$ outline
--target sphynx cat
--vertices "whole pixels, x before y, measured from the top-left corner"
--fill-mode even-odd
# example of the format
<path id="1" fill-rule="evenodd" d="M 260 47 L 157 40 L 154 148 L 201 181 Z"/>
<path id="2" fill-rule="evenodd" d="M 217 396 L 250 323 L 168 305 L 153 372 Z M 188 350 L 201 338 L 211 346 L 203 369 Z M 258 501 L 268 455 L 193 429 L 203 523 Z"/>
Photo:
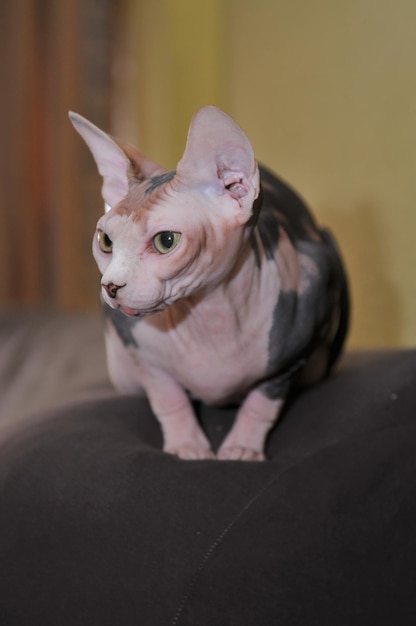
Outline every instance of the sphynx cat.
<path id="1" fill-rule="evenodd" d="M 191 398 L 197 398 L 209 405 L 239 404 L 236 421 L 217 452 L 216 458 L 232 460 L 264 460 L 267 436 L 295 384 L 317 382 L 327 374 L 341 351 L 348 325 L 348 295 L 346 278 L 337 249 L 329 233 L 319 228 L 301 199 L 284 183 L 256 162 L 248 137 L 230 117 L 212 105 L 198 110 L 191 123 L 185 151 L 175 171 L 166 171 L 133 148 L 109 136 L 78 114 L 70 113 L 72 123 L 90 149 L 103 180 L 102 194 L 108 210 L 99 220 L 93 242 L 93 253 L 102 276 L 101 291 L 107 313 L 106 340 L 109 373 L 115 386 L 124 393 L 145 393 L 163 431 L 164 450 L 183 459 L 209 459 L 215 456 L 195 416 Z"/>

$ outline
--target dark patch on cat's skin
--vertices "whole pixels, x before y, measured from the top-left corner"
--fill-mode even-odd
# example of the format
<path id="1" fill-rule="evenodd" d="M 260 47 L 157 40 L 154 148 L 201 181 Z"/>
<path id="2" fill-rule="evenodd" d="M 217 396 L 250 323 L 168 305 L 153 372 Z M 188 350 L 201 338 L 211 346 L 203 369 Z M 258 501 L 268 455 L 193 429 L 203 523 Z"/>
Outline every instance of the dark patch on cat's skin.
<path id="1" fill-rule="evenodd" d="M 341 261 L 326 241 L 320 242 L 298 242 L 298 248 L 302 253 L 312 257 L 318 267 L 318 272 L 304 292 L 300 295 L 294 290 L 279 293 L 273 316 L 273 321 L 269 336 L 269 360 L 268 371 L 279 373 L 265 381 L 261 388 L 270 399 L 283 398 L 288 394 L 296 381 L 296 377 L 316 348 L 321 345 L 328 333 L 335 300 L 339 292 L 340 319 L 337 331 L 329 349 L 329 357 L 327 373 L 337 357 L 347 334 L 349 305 L 347 283 Z"/>
<path id="2" fill-rule="evenodd" d="M 256 262 L 257 267 L 260 268 L 261 264 L 261 259 L 259 247 L 257 239 L 255 235 L 255 227 L 256 227 L 263 202 L 263 193 L 261 185 L 260 187 L 259 194 L 253 204 L 252 213 L 250 219 L 247 223 L 247 227 L 251 229 L 250 238 L 250 244 L 254 254 Z"/>
<path id="3" fill-rule="evenodd" d="M 256 265 L 259 269 L 261 266 L 261 257 L 259 248 L 258 243 L 253 230 L 250 235 L 250 239 L 249 239 L 251 247 L 255 257 Z"/>
<path id="4" fill-rule="evenodd" d="M 125 347 L 131 346 L 135 348 L 139 347 L 137 342 L 132 333 L 132 329 L 140 320 L 136 318 L 127 316 L 120 311 L 115 309 L 113 309 L 104 302 L 102 302 L 104 314 L 112 323 Z"/>
<path id="5" fill-rule="evenodd" d="M 269 399 L 285 398 L 288 393 L 294 376 L 304 366 L 306 347 L 310 334 L 310 322 L 305 317 L 308 313 L 304 306 L 300 307 L 298 302 L 299 298 L 298 294 L 294 291 L 280 292 L 274 311 L 272 326 L 269 333 L 269 361 L 268 370 L 275 373 L 262 384 L 261 388 Z"/>
<path id="6" fill-rule="evenodd" d="M 267 397 L 272 400 L 285 399 L 289 396 L 293 388 L 296 377 L 301 371 L 307 362 L 307 356 L 296 359 L 295 362 L 290 367 L 280 374 L 265 381 L 259 387 L 266 396 Z"/>
<path id="7" fill-rule="evenodd" d="M 283 227 L 293 244 L 297 239 L 315 241 L 320 241 L 320 231 L 303 200 L 284 182 L 260 164 L 259 168 L 261 185 L 259 196 L 253 206 L 253 216 L 248 224 L 256 227 L 265 252 L 266 259 L 271 260 L 275 258 L 279 242 L 279 228 Z M 260 254 L 257 240 L 253 230 L 250 241 L 258 267 L 261 263 Z"/>
<path id="8" fill-rule="evenodd" d="M 250 218 L 247 223 L 247 227 L 253 229 L 257 224 L 258 220 L 263 204 L 263 190 L 261 184 L 260 185 L 259 194 L 253 203 L 252 210 L 252 214 Z"/>
<path id="9" fill-rule="evenodd" d="M 176 171 L 174 170 L 155 176 L 151 177 L 149 180 L 149 184 L 145 191 L 145 195 L 149 195 L 159 187 L 164 184 L 172 180 L 176 173 Z"/>
<path id="10" fill-rule="evenodd" d="M 328 332 L 335 299 L 339 293 L 340 319 L 337 332 L 330 348 L 328 371 L 340 352 L 348 329 L 349 296 L 346 276 L 338 250 L 329 232 L 319 228 L 305 203 L 290 187 L 264 167 L 260 166 L 260 173 L 262 192 L 262 204 L 257 223 L 257 231 L 264 249 L 266 261 L 275 259 L 279 243 L 279 228 L 282 227 L 297 251 L 308 256 L 317 264 L 318 270 L 317 275 L 310 278 L 310 283 L 306 290 L 300 294 L 294 290 L 280 292 L 275 307 L 272 326 L 269 335 L 269 356 L 268 371 L 271 376 L 262 383 L 261 388 L 270 399 L 285 398 L 290 391 L 299 373 L 312 353 L 323 340 Z M 250 240 L 257 264 L 261 264 L 260 252 L 254 230 Z"/>
<path id="11" fill-rule="evenodd" d="M 339 319 L 337 331 L 331 344 L 327 368 L 327 375 L 341 352 L 349 329 L 351 304 L 348 280 L 340 251 L 332 235 L 328 229 L 321 229 L 321 235 L 326 247 L 328 254 L 332 255 L 333 273 L 332 278 L 334 283 L 333 290 L 339 285 Z"/>
<path id="12" fill-rule="evenodd" d="M 263 202 L 257 223 L 257 227 L 266 252 L 266 258 L 273 259 L 279 242 L 278 230 L 279 226 L 283 227 L 292 241 L 299 239 L 310 240 L 319 240 L 319 229 L 305 203 L 293 189 L 263 166 L 259 166 L 260 177 L 263 194 Z"/>
<path id="13" fill-rule="evenodd" d="M 274 313 L 274 320 L 269 335 L 269 370 L 278 373 L 264 382 L 261 388 L 269 399 L 285 398 L 290 391 L 297 377 L 315 348 L 321 343 L 327 331 L 331 300 L 318 290 L 312 288 L 309 293 L 299 295 L 294 291 L 280 292 Z M 322 295 L 324 300 L 328 303 L 328 310 L 321 320 L 321 314 L 315 314 L 313 307 L 321 302 L 318 294 Z"/>
<path id="14" fill-rule="evenodd" d="M 271 260 L 275 258 L 275 254 L 279 243 L 279 216 L 277 212 L 272 209 L 263 211 L 257 227 L 264 248 L 266 259 Z"/>

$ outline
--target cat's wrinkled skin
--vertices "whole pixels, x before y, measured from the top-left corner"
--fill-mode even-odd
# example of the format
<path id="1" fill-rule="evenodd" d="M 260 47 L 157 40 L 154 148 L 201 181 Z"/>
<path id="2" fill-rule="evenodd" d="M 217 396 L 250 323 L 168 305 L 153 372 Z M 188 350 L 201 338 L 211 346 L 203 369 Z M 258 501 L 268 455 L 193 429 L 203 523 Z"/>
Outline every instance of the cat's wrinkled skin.
<path id="1" fill-rule="evenodd" d="M 314 382 L 325 376 L 340 352 L 347 330 L 348 300 L 346 280 L 335 245 L 327 232 L 319 229 L 299 197 L 271 173 L 257 165 L 247 136 L 225 113 L 210 105 L 198 111 L 192 120 L 185 152 L 175 172 L 167 172 L 129 146 L 124 146 L 76 114 L 70 114 L 72 122 L 90 148 L 103 179 L 102 197 L 111 209 L 99 220 L 92 250 L 102 275 L 102 296 L 106 304 L 108 321 L 106 337 L 109 370 L 115 386 L 124 393 L 145 391 L 163 430 L 165 450 L 184 459 L 204 459 L 214 457 L 207 439 L 195 419 L 189 394 L 211 405 L 241 403 L 234 426 L 217 452 L 218 459 L 263 460 L 266 436 L 275 423 L 290 389 L 299 378 Z"/>

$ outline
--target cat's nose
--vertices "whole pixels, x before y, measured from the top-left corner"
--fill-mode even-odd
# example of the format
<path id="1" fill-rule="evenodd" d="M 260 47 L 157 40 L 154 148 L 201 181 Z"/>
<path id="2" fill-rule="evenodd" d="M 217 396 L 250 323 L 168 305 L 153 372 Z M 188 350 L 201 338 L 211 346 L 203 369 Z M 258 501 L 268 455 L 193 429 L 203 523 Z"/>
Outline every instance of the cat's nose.
<path id="1" fill-rule="evenodd" d="M 106 284 L 102 284 L 103 287 L 106 291 L 110 298 L 116 298 L 118 290 L 125 286 L 125 284 L 121 285 L 114 284 L 113 282 L 110 282 Z"/>

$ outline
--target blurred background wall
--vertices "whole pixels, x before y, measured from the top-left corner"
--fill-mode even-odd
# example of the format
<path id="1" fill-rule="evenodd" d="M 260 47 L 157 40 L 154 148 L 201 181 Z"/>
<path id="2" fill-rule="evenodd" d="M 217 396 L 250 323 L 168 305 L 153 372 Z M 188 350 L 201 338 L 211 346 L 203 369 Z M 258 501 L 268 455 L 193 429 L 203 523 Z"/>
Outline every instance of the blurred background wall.
<path id="1" fill-rule="evenodd" d="M 416 43 L 414 32 L 416 5 L 410 0 L 337 0 L 299 0 L 290 3 L 270 0 L 70 0 L 3 0 L 0 6 L 1 125 L 2 129 L 0 207 L 0 294 L 3 305 L 48 304 L 65 308 L 89 309 L 97 305 L 98 275 L 90 254 L 91 234 L 102 207 L 99 195 L 100 183 L 90 156 L 67 121 L 67 109 L 76 110 L 110 132 L 136 145 L 167 168 L 174 167 L 182 152 L 189 122 L 195 109 L 207 103 L 217 104 L 231 115 L 249 135 L 257 156 L 296 188 L 312 208 L 319 221 L 332 228 L 342 248 L 351 279 L 353 302 L 353 322 L 349 344 L 354 347 L 407 346 L 416 344 L 416 212 L 414 206 L 416 187 Z"/>

